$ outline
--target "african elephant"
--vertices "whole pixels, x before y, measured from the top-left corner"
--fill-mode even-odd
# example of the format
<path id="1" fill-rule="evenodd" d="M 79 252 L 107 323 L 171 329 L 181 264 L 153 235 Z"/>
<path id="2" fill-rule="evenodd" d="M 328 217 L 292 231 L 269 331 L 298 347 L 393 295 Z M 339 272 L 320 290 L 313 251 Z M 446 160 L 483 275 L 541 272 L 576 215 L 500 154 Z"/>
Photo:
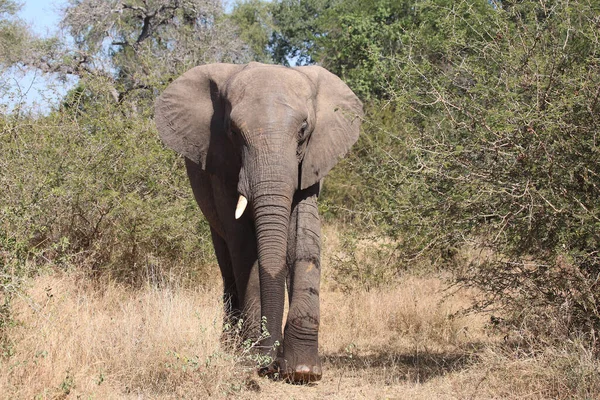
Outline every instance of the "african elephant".
<path id="1" fill-rule="evenodd" d="M 155 121 L 161 138 L 166 145 L 183 156 L 195 199 L 210 225 L 212 238 L 224 285 L 226 315 L 250 321 L 257 337 L 266 328 L 270 336 L 260 342 L 260 348 L 275 361 L 258 371 L 265 375 L 278 376 L 290 381 L 303 382 L 320 380 L 322 374 L 318 351 L 320 263 L 320 222 L 317 203 L 321 180 L 357 140 L 363 111 L 361 100 L 337 77 L 319 66 L 289 67 L 251 63 L 247 65 L 214 64 L 195 67 L 171 83 L 157 100 L 155 107 Z M 286 283 L 289 297 L 289 310 L 285 327 L 282 333 Z"/>

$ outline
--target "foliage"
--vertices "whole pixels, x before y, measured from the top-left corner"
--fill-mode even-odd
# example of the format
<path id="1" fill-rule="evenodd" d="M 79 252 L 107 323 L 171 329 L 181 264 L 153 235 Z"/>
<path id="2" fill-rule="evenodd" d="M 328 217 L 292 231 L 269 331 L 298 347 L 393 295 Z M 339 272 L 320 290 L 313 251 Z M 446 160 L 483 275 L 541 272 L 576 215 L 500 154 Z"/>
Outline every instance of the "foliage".
<path id="1" fill-rule="evenodd" d="M 415 16 L 415 9 L 410 1 L 374 0 L 367 1 L 349 0 L 283 0 L 274 2 L 254 1 L 239 4 L 234 11 L 234 15 L 239 12 L 249 16 L 254 9 L 254 15 L 270 15 L 271 20 L 270 29 L 261 31 L 260 41 L 254 40 L 252 42 L 270 52 L 273 62 L 286 65 L 293 64 L 298 65 L 311 64 L 317 62 L 343 78 L 357 94 L 366 99 L 371 99 L 386 96 L 387 82 L 391 65 L 388 58 L 401 48 L 411 28 L 419 20 Z M 241 26 L 241 32 L 253 33 L 257 23 L 249 27 Z M 265 43 L 270 31 L 271 39 Z"/>
<path id="2" fill-rule="evenodd" d="M 364 99 L 381 99 L 387 96 L 386 88 L 395 78 L 390 57 L 401 51 L 414 26 L 419 23 L 419 19 L 412 1 L 382 0 L 361 1 L 351 0 L 337 3 L 325 16 L 322 23 L 324 33 L 317 37 L 314 58 L 331 71 L 342 77 L 355 92 Z"/>
<path id="3" fill-rule="evenodd" d="M 220 1 L 210 0 L 196 0 L 176 1 L 156 0 L 132 3 L 119 0 L 106 1 L 85 0 L 71 2 L 64 12 L 63 24 L 75 40 L 74 59 L 87 70 L 115 76 L 115 88 L 121 96 L 135 90 L 151 91 L 156 88 L 156 82 L 175 77 L 196 65 L 217 61 L 226 62 L 246 62 L 243 45 L 223 19 L 223 7 Z"/>
<path id="4" fill-rule="evenodd" d="M 65 101 L 63 107 L 46 117 L 12 116 L 2 120 L 0 168 L 4 171 L 0 178 L 0 184 L 5 189 L 0 210 L 2 257 L 1 273 L 16 277 L 34 272 L 41 266 L 65 269 L 77 268 L 95 276 L 107 276 L 136 285 L 144 283 L 160 285 L 173 279 L 172 273 L 183 274 L 183 281 L 202 275 L 206 263 L 211 260 L 208 226 L 197 218 L 197 208 L 190 195 L 182 161 L 172 153 L 162 148 L 148 110 L 132 110 L 112 102 L 110 91 L 103 81 L 89 80 L 81 82 Z"/>
<path id="5" fill-rule="evenodd" d="M 15 60 L 21 59 L 22 55 L 21 51 L 23 42 L 29 39 L 30 35 L 24 23 L 15 17 L 20 8 L 19 4 L 11 0 L 0 0 L 0 72 Z"/>
<path id="6" fill-rule="evenodd" d="M 365 134 L 346 166 L 360 183 L 344 190 L 334 181 L 335 195 L 348 197 L 345 208 L 356 210 L 344 217 L 382 229 L 400 240 L 398 248 L 406 262 L 424 254 L 453 268 L 458 284 L 480 288 L 484 297 L 477 307 L 505 306 L 517 325 L 537 319 L 532 332 L 569 335 L 583 332 L 595 343 L 600 323 L 598 233 L 600 187 L 597 137 L 600 87 L 600 43 L 597 33 L 599 5 L 584 1 L 554 1 L 505 3 L 424 1 L 414 5 L 414 20 L 402 46 L 384 62 L 394 67 L 388 74 L 386 93 L 389 101 L 377 102 L 366 123 Z M 555 315 L 563 328 L 544 327 L 544 316 Z"/>
<path id="7" fill-rule="evenodd" d="M 121 0 L 70 0 L 63 8 L 61 26 L 64 31 L 59 35 L 43 39 L 32 37 L 16 47 L 20 49 L 5 60 L 6 66 L 20 65 L 55 74 L 63 78 L 70 77 L 83 78 L 91 75 L 103 80 L 110 87 L 113 99 L 118 102 L 132 99 L 138 103 L 144 98 L 147 105 L 152 102 L 158 91 L 177 76 L 194 66 L 212 62 L 248 62 L 251 58 L 251 50 L 238 38 L 236 26 L 225 17 L 222 2 L 218 0 L 150 0 L 130 2 Z"/>
<path id="8" fill-rule="evenodd" d="M 273 59 L 269 49 L 270 37 L 273 33 L 274 26 L 272 12 L 272 3 L 259 0 L 250 0 L 242 2 L 238 2 L 232 12 L 230 18 L 233 24 L 238 27 L 241 39 L 249 46 L 252 51 L 254 61 L 266 63 L 271 63 Z"/>
<path id="9" fill-rule="evenodd" d="M 311 64 L 315 61 L 313 57 L 317 45 L 316 41 L 319 36 L 323 34 L 323 16 L 336 0 L 281 0 L 272 4 L 272 11 L 275 28 L 272 34 L 270 45 L 272 49 L 273 58 L 276 63 L 288 65 L 291 60 L 297 65 Z"/>

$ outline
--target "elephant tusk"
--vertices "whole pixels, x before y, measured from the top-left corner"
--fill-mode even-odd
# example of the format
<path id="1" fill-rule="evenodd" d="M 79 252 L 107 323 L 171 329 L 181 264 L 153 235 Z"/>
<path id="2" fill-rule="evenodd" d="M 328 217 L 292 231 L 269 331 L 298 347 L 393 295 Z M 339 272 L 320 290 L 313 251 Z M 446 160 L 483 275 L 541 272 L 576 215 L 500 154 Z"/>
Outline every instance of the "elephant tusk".
<path id="1" fill-rule="evenodd" d="M 240 195 L 237 205 L 235 213 L 235 219 L 239 219 L 243 214 L 248 203 L 248 200 L 242 195 Z"/>

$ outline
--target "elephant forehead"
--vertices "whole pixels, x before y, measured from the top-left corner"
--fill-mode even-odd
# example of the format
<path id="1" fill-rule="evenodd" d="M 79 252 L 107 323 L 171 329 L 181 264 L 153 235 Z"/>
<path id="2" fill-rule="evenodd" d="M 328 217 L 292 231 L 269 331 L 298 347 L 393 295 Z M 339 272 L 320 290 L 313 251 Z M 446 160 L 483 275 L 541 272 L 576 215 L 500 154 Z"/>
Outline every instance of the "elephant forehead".
<path id="1" fill-rule="evenodd" d="M 286 130 L 288 127 L 296 129 L 301 122 L 307 118 L 310 112 L 307 106 L 300 103 L 292 104 L 286 99 L 277 98 L 276 96 L 267 96 L 258 100 L 244 99 L 237 104 L 232 106 L 230 117 L 231 122 L 236 125 L 238 129 L 248 132 L 259 129 L 271 131 L 273 130 L 280 131 Z"/>
<path id="2" fill-rule="evenodd" d="M 315 88 L 311 81 L 304 75 L 292 69 L 281 66 L 263 65 L 244 69 L 233 77 L 227 84 L 226 93 L 231 102 L 237 102 L 248 97 L 257 100 L 265 99 L 272 95 L 276 95 L 280 98 L 299 99 L 305 100 L 313 97 L 315 92 Z"/>

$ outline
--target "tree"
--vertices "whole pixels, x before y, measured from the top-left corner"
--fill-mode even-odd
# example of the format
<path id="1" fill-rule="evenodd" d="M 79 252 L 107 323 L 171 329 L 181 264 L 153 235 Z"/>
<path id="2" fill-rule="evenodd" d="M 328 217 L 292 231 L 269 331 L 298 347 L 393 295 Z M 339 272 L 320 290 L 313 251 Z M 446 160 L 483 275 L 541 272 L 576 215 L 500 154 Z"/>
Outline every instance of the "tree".
<path id="1" fill-rule="evenodd" d="M 25 24 L 15 17 L 21 7 L 15 2 L 11 0 L 0 0 L 0 66 L 4 69 L 8 66 L 12 65 L 15 61 L 22 58 L 23 46 L 24 42 L 31 36 Z"/>
<path id="2" fill-rule="evenodd" d="M 250 0 L 237 3 L 232 12 L 230 18 L 233 24 L 237 26 L 242 41 L 248 44 L 252 52 L 254 61 L 269 63 L 273 63 L 273 59 L 270 49 L 270 38 L 273 33 L 274 25 L 272 13 L 273 3 L 261 0 Z"/>
<path id="3" fill-rule="evenodd" d="M 407 263 L 424 254 L 454 270 L 458 284 L 480 288 L 483 297 L 477 307 L 505 306 L 515 325 L 532 327 L 529 334 L 554 337 L 583 334 L 597 345 L 600 326 L 599 253 L 600 168 L 597 135 L 600 107 L 600 43 L 597 33 L 600 4 L 586 1 L 554 1 L 498 3 L 429 1 L 415 3 L 400 47 L 390 55 L 378 53 L 390 67 L 386 81 L 386 106 L 374 110 L 359 148 L 362 159 L 351 160 L 360 181 L 366 181 L 377 195 L 371 198 L 359 189 L 356 211 L 401 240 L 397 250 Z"/>
<path id="4" fill-rule="evenodd" d="M 314 58 L 317 44 L 317 38 L 325 33 L 322 25 L 324 13 L 331 7 L 335 0 L 282 0 L 272 4 L 272 11 L 274 24 L 276 28 L 273 32 L 270 43 L 271 49 L 275 62 L 286 65 L 292 60 L 297 65 L 306 65 L 316 62 Z"/>
<path id="5" fill-rule="evenodd" d="M 269 51 L 274 62 L 286 65 L 293 63 L 298 65 L 318 63 L 340 76 L 360 95 L 364 98 L 385 96 L 386 81 L 390 67 L 388 58 L 401 49 L 404 37 L 412 24 L 416 24 L 415 13 L 410 1 L 373 0 L 368 1 L 346 0 L 283 0 L 271 3 L 256 1 L 241 3 L 234 10 L 234 16 L 238 13 L 248 16 L 266 15 L 271 17 L 270 28 L 260 30 L 260 41 L 255 43 L 257 47 Z M 242 31 L 249 30 L 250 26 L 246 23 Z M 253 27 L 262 26 L 255 21 Z M 267 44 L 266 39 L 270 32 L 271 36 Z M 246 20 L 259 21 L 251 18 Z"/>
<path id="6" fill-rule="evenodd" d="M 107 1 L 93 0 L 72 0 L 64 7 L 61 25 L 72 41 L 57 37 L 29 42 L 28 50 L 7 60 L 13 64 L 17 63 L 61 76 L 71 75 L 86 79 L 93 77 L 104 80 L 105 84 L 111 86 L 114 100 L 120 102 L 133 93 L 151 100 L 155 95 L 155 91 L 186 70 L 200 64 L 212 62 L 247 62 L 251 56 L 250 49 L 237 37 L 235 27 L 225 18 L 222 2 L 214 0 L 144 0 L 136 1 L 114 0 Z"/>
<path id="7" fill-rule="evenodd" d="M 361 1 L 347 0 L 336 3 L 325 15 L 322 22 L 324 33 L 318 36 L 316 40 L 317 46 L 313 57 L 321 64 L 344 79 L 351 87 L 365 99 L 386 97 L 388 81 L 394 78 L 390 76 L 391 68 L 390 59 L 402 51 L 409 32 L 420 23 L 412 1 L 380 0 Z"/>
<path id="8" fill-rule="evenodd" d="M 596 342 L 600 323 L 598 234 L 600 177 L 596 136 L 600 103 L 600 44 L 597 33 L 599 6 L 596 2 L 548 0 L 537 2 L 454 2 L 445 0 L 409 1 L 370 0 L 364 1 L 345 0 L 330 3 L 311 19 L 306 17 L 310 2 L 278 2 L 293 29 L 281 27 L 276 20 L 274 37 L 284 37 L 282 54 L 296 56 L 303 62 L 318 62 L 339 75 L 366 100 L 367 115 L 362 136 L 347 161 L 326 181 L 323 194 L 327 209 L 338 217 L 382 231 L 400 241 L 395 251 L 407 266 L 424 257 L 453 269 L 458 284 L 484 289 L 479 307 L 504 305 L 515 317 L 514 324 L 546 315 L 557 324 L 544 328 L 542 323 L 531 325 L 563 334 L 583 333 Z M 485 256 L 460 258 L 466 252 Z M 350 175 L 353 185 L 344 184 Z M 332 204 L 346 204 L 342 210 Z"/>

